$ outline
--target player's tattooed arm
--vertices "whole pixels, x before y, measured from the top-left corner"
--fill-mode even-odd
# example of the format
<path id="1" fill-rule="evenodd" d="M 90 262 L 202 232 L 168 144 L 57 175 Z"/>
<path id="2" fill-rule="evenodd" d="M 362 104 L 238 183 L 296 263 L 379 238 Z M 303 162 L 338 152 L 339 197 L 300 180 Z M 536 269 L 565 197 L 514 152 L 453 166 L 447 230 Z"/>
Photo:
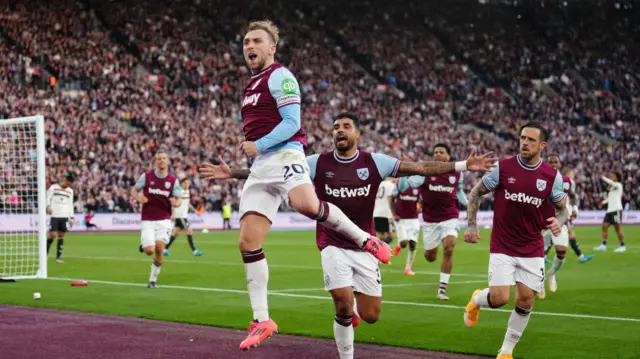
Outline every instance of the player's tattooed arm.
<path id="1" fill-rule="evenodd" d="M 481 201 L 481 197 L 491 192 L 480 180 L 473 188 L 469 194 L 468 202 L 467 207 L 467 219 L 468 225 L 464 235 L 465 242 L 477 243 L 479 237 L 479 233 L 477 229 L 477 213 L 478 213 Z"/>
<path id="2" fill-rule="evenodd" d="M 415 162 L 403 161 L 400 165 L 398 169 L 398 177 L 415 175 L 426 176 L 434 176 L 448 173 L 455 172 L 455 163 L 451 162 L 427 161 Z"/>
<path id="3" fill-rule="evenodd" d="M 554 203 L 554 204 L 556 208 L 556 219 L 558 223 L 559 223 L 561 227 L 569 218 L 571 214 L 569 211 L 567 204 L 567 198 L 566 196 L 561 200 L 559 201 Z"/>

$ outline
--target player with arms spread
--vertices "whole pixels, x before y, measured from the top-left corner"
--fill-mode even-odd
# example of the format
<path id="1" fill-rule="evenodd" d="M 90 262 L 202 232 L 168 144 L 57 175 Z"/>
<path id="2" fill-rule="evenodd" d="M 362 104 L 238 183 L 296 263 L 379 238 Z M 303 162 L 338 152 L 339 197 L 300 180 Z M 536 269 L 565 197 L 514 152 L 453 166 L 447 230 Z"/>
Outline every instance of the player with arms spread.
<path id="1" fill-rule="evenodd" d="M 560 234 L 561 226 L 569 217 L 563 186 L 562 177 L 559 172 L 541 160 L 541 151 L 547 146 L 548 132 L 540 123 L 531 122 L 520 129 L 520 154 L 500 161 L 498 165 L 475 186 L 470 193 L 467 215 L 468 227 L 464 236 L 466 242 L 476 243 L 480 237 L 476 224 L 477 215 L 481 197 L 491 191 L 495 191 L 494 215 L 490 246 L 489 271 L 489 288 L 475 291 L 465 310 L 463 323 L 470 328 L 477 324 L 481 307 L 500 308 L 509 302 L 512 285 L 516 287 L 515 309 L 512 313 L 508 322 L 508 329 L 497 359 L 513 359 L 512 351 L 526 328 L 534 302 L 535 293 L 541 291 L 544 284 L 544 244 L 541 231 L 549 228 L 556 237 Z M 548 199 L 554 203 L 556 210 L 556 217 L 544 218 L 542 207 Z"/>
<path id="2" fill-rule="evenodd" d="M 618 172 L 614 172 L 609 178 L 600 175 L 599 179 L 606 183 L 611 188 L 609 188 L 607 200 L 603 201 L 599 204 L 599 209 L 605 204 L 607 204 L 607 211 L 602 224 L 602 243 L 593 250 L 604 252 L 607 250 L 607 243 L 609 226 L 613 224 L 618 237 L 620 245 L 614 252 L 618 253 L 625 252 L 626 250 L 623 233 L 621 228 L 622 222 L 622 212 L 623 208 L 622 204 L 623 186 L 621 182 L 622 180 L 622 174 Z"/>
<path id="3" fill-rule="evenodd" d="M 65 233 L 72 227 L 74 219 L 74 192 L 72 186 L 75 181 L 74 175 L 70 172 L 65 175 L 63 180 L 59 183 L 52 184 L 47 191 L 47 214 L 51 214 L 49 237 L 47 240 L 47 255 L 55 238 L 58 238 L 57 244 L 56 263 L 64 263 L 61 257 L 64 246 L 64 241 Z"/>
<path id="4" fill-rule="evenodd" d="M 443 259 L 440 276 L 440 284 L 436 298 L 440 300 L 449 300 L 446 291 L 451 275 L 453 263 L 453 252 L 458 234 L 459 203 L 465 206 L 467 205 L 467 199 L 463 189 L 463 178 L 461 173 L 427 177 L 413 176 L 399 181 L 399 189 L 404 190 L 408 188 L 419 188 L 421 193 L 424 225 L 423 224 L 424 256 L 429 263 L 437 259 L 438 247 L 442 242 L 443 248 Z M 434 160 L 448 163 L 451 159 L 451 151 L 448 145 L 441 143 L 434 145 Z"/>
<path id="5" fill-rule="evenodd" d="M 394 250 L 394 255 L 398 256 L 403 248 L 409 247 L 405 269 L 404 271 L 405 275 L 412 276 L 416 274 L 412 270 L 412 265 L 415 255 L 416 246 L 420 229 L 419 214 L 418 205 L 420 197 L 419 190 L 414 188 L 409 188 L 399 191 L 396 184 L 392 196 L 389 200 L 389 204 L 392 215 L 397 224 L 396 228 L 398 241 Z"/>
<path id="6" fill-rule="evenodd" d="M 193 236 L 193 231 L 188 220 L 188 213 L 190 209 L 199 216 L 201 215 L 193 206 L 191 203 L 191 198 L 189 189 L 190 185 L 190 181 L 189 178 L 183 178 L 180 182 L 180 186 L 182 190 L 181 197 L 181 202 L 180 206 L 174 209 L 173 217 L 175 221 L 174 224 L 174 228 L 169 241 L 164 250 L 164 256 L 170 256 L 169 249 L 181 231 L 186 231 L 188 243 L 194 256 L 202 256 L 204 253 L 195 247 Z"/>
<path id="7" fill-rule="evenodd" d="M 468 169 L 472 171 L 485 172 L 490 170 L 495 160 L 488 155 L 476 156 L 474 150 L 468 160 L 459 163 L 423 162 L 404 162 L 385 155 L 368 153 L 357 150 L 356 144 L 360 137 L 359 120 L 355 114 L 343 113 L 337 116 L 334 122 L 333 137 L 336 150 L 319 155 L 314 155 L 306 158 L 305 163 L 315 186 L 314 193 L 324 203 L 331 201 L 333 207 L 342 208 L 347 215 L 353 219 L 359 229 L 371 236 L 374 232 L 373 217 L 373 209 L 376 194 L 375 190 L 386 176 L 423 175 L 435 175 Z M 332 293 L 336 310 L 334 330 L 341 358 L 353 358 L 353 316 L 354 288 L 359 301 L 358 311 L 367 322 L 375 322 L 378 318 L 381 306 L 381 288 L 380 275 L 376 258 L 335 227 L 328 227 L 318 220 L 317 231 L 317 243 L 321 251 L 322 263 L 325 276 L 325 289 Z M 252 169 L 231 170 L 220 158 L 221 165 L 204 164 L 200 170 L 203 179 L 251 178 Z M 254 331 L 255 325 L 250 328 L 250 336 L 262 334 Z M 266 294 L 263 305 L 266 311 Z"/>
<path id="8" fill-rule="evenodd" d="M 162 266 L 164 257 L 164 247 L 169 241 L 169 236 L 171 232 L 171 221 L 172 207 L 179 207 L 181 203 L 181 188 L 178 179 L 168 172 L 169 160 L 167 153 L 160 149 L 155 155 L 155 170 L 143 173 L 131 190 L 131 197 L 142 204 L 141 219 L 141 251 L 150 256 L 155 254 L 148 285 L 149 288 L 157 288 L 156 282 Z"/>

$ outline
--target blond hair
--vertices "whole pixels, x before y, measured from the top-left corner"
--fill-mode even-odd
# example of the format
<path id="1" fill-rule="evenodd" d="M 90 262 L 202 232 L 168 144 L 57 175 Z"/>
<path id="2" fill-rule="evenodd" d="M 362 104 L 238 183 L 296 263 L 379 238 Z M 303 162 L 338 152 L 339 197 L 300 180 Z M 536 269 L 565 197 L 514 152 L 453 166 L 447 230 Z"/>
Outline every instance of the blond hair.
<path id="1" fill-rule="evenodd" d="M 249 24 L 247 28 L 247 32 L 258 30 L 262 30 L 266 32 L 272 39 L 273 43 L 277 45 L 279 38 L 279 31 L 276 25 L 272 21 L 268 20 L 264 20 L 260 21 L 254 21 Z"/>

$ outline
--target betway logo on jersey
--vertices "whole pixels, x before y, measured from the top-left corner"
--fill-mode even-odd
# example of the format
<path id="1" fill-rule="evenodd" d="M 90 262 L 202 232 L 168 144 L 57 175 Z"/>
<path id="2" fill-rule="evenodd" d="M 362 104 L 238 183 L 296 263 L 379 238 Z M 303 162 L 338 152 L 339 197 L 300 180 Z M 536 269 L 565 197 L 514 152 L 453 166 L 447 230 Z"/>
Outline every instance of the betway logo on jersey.
<path id="1" fill-rule="evenodd" d="M 506 189 L 505 191 L 505 199 L 510 200 L 516 202 L 532 204 L 538 208 L 541 206 L 544 200 L 540 198 L 532 196 L 528 196 L 527 194 L 521 192 L 517 193 L 509 193 Z"/>
<path id="2" fill-rule="evenodd" d="M 167 197 L 171 196 L 170 195 L 170 192 L 164 190 L 151 188 L 148 190 L 149 194 L 160 195 Z"/>
<path id="3" fill-rule="evenodd" d="M 357 188 L 346 188 L 334 189 L 325 184 L 325 188 L 326 194 L 335 197 L 347 198 L 354 197 L 364 197 L 368 196 L 370 192 L 371 184 L 363 187 Z"/>
<path id="4" fill-rule="evenodd" d="M 417 201 L 418 199 L 418 197 L 414 196 L 404 195 L 400 195 L 400 197 L 399 198 L 404 201 Z"/>
<path id="5" fill-rule="evenodd" d="M 434 185 L 429 184 L 429 190 L 435 192 L 442 192 L 453 193 L 454 189 L 454 187 L 439 185 L 436 186 Z"/>
<path id="6" fill-rule="evenodd" d="M 248 96 L 245 97 L 243 103 L 243 107 L 250 105 L 255 106 L 258 102 L 258 100 L 261 95 L 260 93 L 256 94 L 255 94 Z"/>

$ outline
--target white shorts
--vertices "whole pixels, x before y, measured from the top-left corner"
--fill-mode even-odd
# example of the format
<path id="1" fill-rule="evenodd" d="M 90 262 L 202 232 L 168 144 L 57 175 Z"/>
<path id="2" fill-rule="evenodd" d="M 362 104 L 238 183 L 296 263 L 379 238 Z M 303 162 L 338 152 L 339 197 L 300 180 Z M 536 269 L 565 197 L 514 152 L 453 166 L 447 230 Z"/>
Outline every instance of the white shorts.
<path id="1" fill-rule="evenodd" d="M 561 229 L 561 234 L 557 237 L 553 235 L 550 230 L 543 231 L 544 244 L 546 248 L 552 244 L 558 246 L 563 246 L 567 247 L 569 242 L 568 227 L 564 224 Z"/>
<path id="2" fill-rule="evenodd" d="M 360 251 L 342 249 L 334 246 L 328 246 L 321 251 L 322 264 L 324 275 L 325 290 L 329 291 L 340 288 L 352 287 L 354 291 L 367 295 L 377 297 L 382 297 L 381 273 L 378 264 L 378 260 L 372 255 L 366 252 Z"/>
<path id="3" fill-rule="evenodd" d="M 169 218 L 165 220 L 151 221 L 141 221 L 142 228 L 141 229 L 141 243 L 143 247 L 153 246 L 157 240 L 161 241 L 167 244 L 170 238 L 170 234 L 172 230 L 172 222 Z"/>
<path id="4" fill-rule="evenodd" d="M 273 222 L 283 199 L 288 200 L 288 194 L 294 188 L 303 184 L 312 184 L 310 177 L 310 170 L 305 157 L 303 153 L 295 150 L 281 150 L 260 155 L 255 158 L 249 177 L 244 185 L 240 202 L 240 219 L 246 212 L 256 212 L 263 215 Z"/>
<path id="5" fill-rule="evenodd" d="M 452 219 L 437 223 L 431 223 L 425 222 L 423 225 L 423 236 L 424 246 L 425 250 L 431 250 L 438 247 L 443 240 L 448 236 L 453 236 L 457 238 L 459 230 L 458 225 L 458 219 Z"/>
<path id="6" fill-rule="evenodd" d="M 512 286 L 519 282 L 530 288 L 536 292 L 540 292 L 543 288 L 545 275 L 544 257 L 534 257 L 530 258 L 520 257 L 512 257 L 504 254 L 496 253 L 491 253 L 490 257 L 488 277 L 489 286 Z"/>
<path id="7" fill-rule="evenodd" d="M 401 241 L 410 240 L 408 241 L 418 242 L 418 237 L 420 229 L 420 224 L 419 219 L 402 219 L 398 221 L 396 227 L 398 240 Z"/>

